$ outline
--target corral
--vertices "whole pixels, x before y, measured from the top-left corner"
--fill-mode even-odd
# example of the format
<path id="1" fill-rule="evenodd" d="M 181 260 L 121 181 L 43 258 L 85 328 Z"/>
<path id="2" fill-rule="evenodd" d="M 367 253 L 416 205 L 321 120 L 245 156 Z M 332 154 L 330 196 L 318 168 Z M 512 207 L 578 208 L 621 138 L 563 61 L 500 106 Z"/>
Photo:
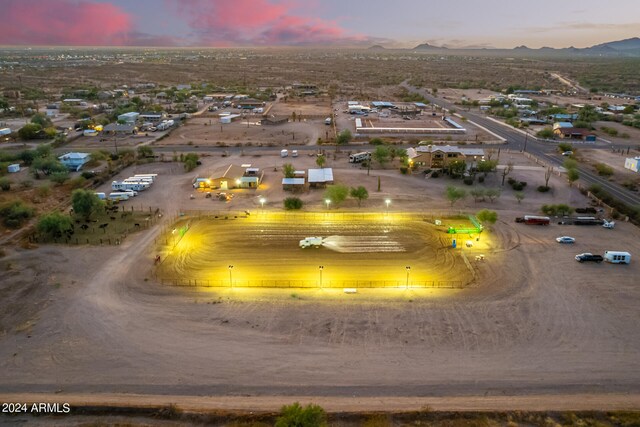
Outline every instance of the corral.
<path id="1" fill-rule="evenodd" d="M 439 227 L 423 215 L 396 214 L 369 214 L 317 213 L 295 214 L 259 213 L 247 216 L 224 213 L 185 217 L 159 242 L 165 245 L 166 256 L 156 273 L 163 283 L 181 285 L 227 287 L 372 288 L 382 287 L 397 288 L 412 288 L 433 287 L 462 288 L 471 281 L 473 275 L 465 251 L 475 253 L 487 248 L 488 238 L 476 241 L 477 234 L 447 235 L 447 224 L 469 223 L 466 219 L 443 220 Z M 300 249 L 298 242 L 307 236 L 323 236 L 323 243 L 321 248 Z M 452 239 L 472 242 L 473 247 L 452 249 Z"/>

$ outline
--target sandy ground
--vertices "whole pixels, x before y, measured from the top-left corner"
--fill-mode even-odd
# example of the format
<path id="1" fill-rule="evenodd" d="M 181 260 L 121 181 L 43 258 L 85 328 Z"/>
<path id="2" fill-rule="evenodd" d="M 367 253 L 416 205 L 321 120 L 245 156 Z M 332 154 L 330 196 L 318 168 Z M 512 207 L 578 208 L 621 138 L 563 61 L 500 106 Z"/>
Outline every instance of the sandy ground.
<path id="1" fill-rule="evenodd" d="M 572 256 L 585 251 L 628 250 L 636 257 L 640 254 L 640 230 L 624 222 L 611 229 L 555 225 L 539 227 L 513 223 L 514 216 L 537 211 L 542 203 L 570 202 L 573 206 L 586 205 L 585 199 L 554 176 L 552 194 L 537 194 L 535 186 L 542 184 L 543 169 L 530 166 L 520 155 L 502 153 L 501 161 L 519 160 L 512 176 L 529 181 L 522 204 L 517 206 L 509 189 L 496 203 L 465 201 L 454 209 L 497 208 L 502 219 L 488 233 L 497 244 L 478 267 L 478 282 L 464 290 L 424 289 L 363 290 L 351 295 L 335 290 L 300 290 L 294 299 L 289 290 L 191 289 L 161 286 L 153 281 L 153 249 L 164 226 L 144 231 L 117 247 L 71 247 L 45 246 L 33 249 L 8 249 L 0 262 L 0 269 L 7 272 L 0 281 L 3 331 L 0 337 L 0 392 L 10 395 L 21 392 L 72 393 L 137 393 L 147 395 L 222 396 L 492 396 L 507 395 L 639 393 L 640 375 L 638 316 L 640 262 L 635 257 L 630 265 L 578 264 Z M 425 179 L 419 174 L 404 178 L 397 171 L 373 169 L 372 173 L 348 166 L 344 158 L 335 159 L 337 181 L 367 186 L 373 196 L 362 210 L 379 210 L 385 196 L 393 195 L 392 210 L 409 211 L 450 210 L 441 194 L 449 179 Z M 158 206 L 168 213 L 219 203 L 203 198 L 189 200 L 191 174 L 184 174 L 176 164 L 141 165 L 125 173 L 160 172 L 159 182 L 130 203 Z M 272 204 L 265 209 L 278 209 L 284 193 L 277 187 L 282 173 L 269 172 L 265 193 Z M 223 205 L 228 210 L 259 209 L 255 191 Z M 305 194 L 310 206 L 321 210 L 322 197 L 316 190 Z M 559 245 L 553 239 L 561 234 L 576 237 L 576 245 Z M 272 159 L 266 156 L 253 159 L 256 166 L 267 168 Z M 207 167 L 231 160 L 213 156 L 204 160 Z M 383 193 L 375 192 L 376 175 L 383 176 Z M 488 176 L 486 186 L 499 186 L 499 177 Z M 621 404 L 637 407 L 637 400 L 623 400 Z"/>
<path id="2" fill-rule="evenodd" d="M 631 149 L 628 155 L 625 149 L 623 153 L 615 152 L 608 150 L 578 149 L 577 154 L 581 162 L 587 163 L 593 166 L 593 170 L 596 171 L 594 164 L 603 163 L 613 168 L 614 173 L 609 179 L 620 184 L 629 183 L 635 183 L 636 187 L 640 187 L 640 174 L 632 171 L 624 167 L 625 159 L 629 157 L 635 157 L 640 155 L 639 150 Z"/>

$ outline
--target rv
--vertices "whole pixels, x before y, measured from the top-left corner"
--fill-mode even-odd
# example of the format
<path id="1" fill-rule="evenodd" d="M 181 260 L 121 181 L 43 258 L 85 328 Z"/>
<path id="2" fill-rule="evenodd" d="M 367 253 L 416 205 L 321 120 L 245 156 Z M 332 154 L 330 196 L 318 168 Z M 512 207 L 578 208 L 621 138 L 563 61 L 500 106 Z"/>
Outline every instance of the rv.
<path id="1" fill-rule="evenodd" d="M 123 182 L 135 182 L 146 183 L 150 185 L 154 183 L 152 178 L 138 177 L 133 176 L 135 177 L 130 177 L 123 180 Z"/>
<path id="2" fill-rule="evenodd" d="M 606 262 L 620 264 L 629 264 L 630 262 L 631 255 L 629 252 L 609 251 L 605 251 L 604 255 L 604 259 Z"/>
<path id="3" fill-rule="evenodd" d="M 95 195 L 101 200 L 105 200 L 106 198 L 106 194 L 102 192 L 96 192 Z"/>
<path id="4" fill-rule="evenodd" d="M 149 178 L 152 182 L 155 181 L 155 180 L 158 175 L 159 174 L 136 174 L 132 177 L 135 178 Z"/>
<path id="5" fill-rule="evenodd" d="M 284 149 L 282 150 L 281 151 L 281 157 L 283 158 L 288 157 L 288 150 Z"/>
<path id="6" fill-rule="evenodd" d="M 602 225 L 604 220 L 593 217 L 578 217 L 573 220 L 574 225 Z"/>
<path id="7" fill-rule="evenodd" d="M 124 182 L 112 181 L 112 189 L 117 191 L 122 190 L 128 190 L 141 191 L 146 189 L 149 187 L 149 183 L 137 182 Z"/>
<path id="8" fill-rule="evenodd" d="M 371 156 L 371 152 L 359 152 L 361 153 L 351 154 L 349 157 L 349 162 L 352 163 L 359 163 L 368 160 L 370 160 Z"/>
<path id="9" fill-rule="evenodd" d="M 518 217 L 515 221 L 519 223 L 523 223 L 531 225 L 549 225 L 550 223 L 550 218 L 548 217 L 537 216 L 531 215 L 526 215 L 523 217 Z"/>
<path id="10" fill-rule="evenodd" d="M 109 194 L 108 198 L 115 201 L 128 200 L 130 196 L 129 197 L 129 193 L 121 192 L 113 192 Z"/>

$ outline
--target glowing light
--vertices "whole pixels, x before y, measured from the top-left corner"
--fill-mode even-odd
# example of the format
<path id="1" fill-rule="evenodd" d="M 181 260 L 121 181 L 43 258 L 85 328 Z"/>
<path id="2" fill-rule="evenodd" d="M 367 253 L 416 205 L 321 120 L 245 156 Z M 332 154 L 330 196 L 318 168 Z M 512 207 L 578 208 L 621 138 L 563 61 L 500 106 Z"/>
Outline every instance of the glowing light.
<path id="1" fill-rule="evenodd" d="M 329 204 L 330 206 L 331 200 L 329 199 L 325 199 L 325 202 L 327 206 L 327 209 L 329 209 Z"/>
<path id="2" fill-rule="evenodd" d="M 260 204 L 261 202 L 261 207 L 264 208 L 264 203 L 265 205 L 266 199 L 263 197 L 262 196 L 259 200 Z"/>

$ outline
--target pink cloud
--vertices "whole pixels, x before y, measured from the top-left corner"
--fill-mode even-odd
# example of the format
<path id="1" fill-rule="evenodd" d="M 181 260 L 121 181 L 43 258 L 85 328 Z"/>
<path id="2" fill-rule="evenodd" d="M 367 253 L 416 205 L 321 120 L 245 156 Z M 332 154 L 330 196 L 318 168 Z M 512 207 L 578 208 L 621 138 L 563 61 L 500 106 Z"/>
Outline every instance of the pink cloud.
<path id="1" fill-rule="evenodd" d="M 268 0 L 165 0 L 172 4 L 181 15 L 185 17 L 192 29 L 197 43 L 208 45 L 304 45 L 358 42 L 366 37 L 350 35 L 335 22 L 303 16 L 293 11 L 294 5 L 291 1 L 284 3 L 274 3 Z"/>
<path id="2" fill-rule="evenodd" d="M 132 29 L 132 21 L 131 16 L 118 7 L 112 4 L 87 0 L 49 0 L 45 2 L 34 0 L 2 0 L 2 25 L 0 25 L 0 44 L 15 45 L 41 44 L 46 45 L 120 45 L 129 44 L 127 35 Z"/>

